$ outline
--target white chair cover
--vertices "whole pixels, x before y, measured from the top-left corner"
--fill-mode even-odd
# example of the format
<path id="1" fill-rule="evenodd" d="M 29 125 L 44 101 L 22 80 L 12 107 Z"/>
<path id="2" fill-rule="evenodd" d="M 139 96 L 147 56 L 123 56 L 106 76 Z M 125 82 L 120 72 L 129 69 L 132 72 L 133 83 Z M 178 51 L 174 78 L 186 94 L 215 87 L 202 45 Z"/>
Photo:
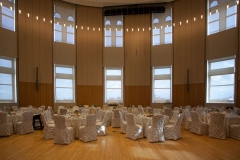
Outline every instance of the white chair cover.
<path id="1" fill-rule="evenodd" d="M 178 107 L 174 107 L 173 111 L 179 111 L 180 108 Z"/>
<path id="2" fill-rule="evenodd" d="M 152 122 L 151 127 L 150 125 L 148 129 L 147 140 L 150 142 L 156 142 L 160 141 L 164 142 L 165 141 L 163 129 L 164 129 L 164 124 L 165 116 L 161 115 L 157 115 L 152 117 Z"/>
<path id="3" fill-rule="evenodd" d="M 225 115 L 220 113 L 212 113 L 210 117 L 209 130 L 209 137 L 212 137 L 222 139 L 226 139 L 225 132 L 224 119 L 225 121 Z"/>
<path id="4" fill-rule="evenodd" d="M 54 143 L 59 144 L 70 144 L 74 139 L 74 135 L 73 128 L 71 127 L 67 127 L 65 117 L 61 115 L 56 115 L 55 117 L 54 115 L 55 130 L 55 134 Z"/>
<path id="5" fill-rule="evenodd" d="M 17 129 L 17 133 L 22 135 L 25 134 L 34 132 L 33 126 L 32 124 L 33 116 L 33 112 L 31 111 L 27 111 L 23 113 L 22 116 L 22 120 L 21 122 L 17 122 L 17 126 L 16 124 Z"/>
<path id="6" fill-rule="evenodd" d="M 88 114 L 89 116 L 89 109 L 85 108 L 81 110 L 81 114 L 86 117 L 87 117 Z"/>
<path id="7" fill-rule="evenodd" d="M 198 107 L 194 110 L 200 114 L 203 112 L 203 107 Z"/>
<path id="8" fill-rule="evenodd" d="M 189 112 L 191 110 L 191 106 L 190 105 L 186 105 L 185 109 L 189 109 Z"/>
<path id="9" fill-rule="evenodd" d="M 48 121 L 46 119 L 45 113 L 44 115 L 45 112 L 50 112 L 46 110 L 46 111 L 45 110 L 43 114 L 42 112 L 41 115 L 44 125 L 44 139 L 48 140 L 50 139 L 54 139 L 55 135 L 55 126 L 54 121 L 52 124 L 48 123 Z"/>
<path id="10" fill-rule="evenodd" d="M 169 116 L 170 120 L 172 116 L 172 109 L 170 108 L 166 108 L 164 112 L 165 115 Z"/>
<path id="11" fill-rule="evenodd" d="M 169 108 L 167 106 L 163 106 L 163 110 L 165 111 L 165 109 Z"/>
<path id="12" fill-rule="evenodd" d="M 127 131 L 127 122 L 124 120 L 123 115 L 123 114 L 120 110 L 119 114 L 121 122 L 120 126 L 121 128 L 121 133 L 126 133 Z"/>
<path id="13" fill-rule="evenodd" d="M 162 109 L 153 109 L 153 115 L 161 115 L 162 113 Z"/>
<path id="14" fill-rule="evenodd" d="M 89 110 L 89 114 L 96 114 L 97 112 L 95 107 L 90 107 Z"/>
<path id="15" fill-rule="evenodd" d="M 192 123 L 192 119 L 190 114 L 189 109 L 185 109 L 184 112 L 184 116 L 185 116 L 184 120 L 184 124 L 185 126 L 184 125 L 185 130 L 190 130 L 191 128 Z"/>
<path id="16" fill-rule="evenodd" d="M 58 110 L 66 108 L 64 106 L 60 106 L 59 105 Z"/>
<path id="17" fill-rule="evenodd" d="M 138 109 L 137 108 L 133 108 L 131 112 L 132 112 L 133 115 L 138 115 L 139 113 Z"/>
<path id="18" fill-rule="evenodd" d="M 171 124 L 173 124 L 177 121 L 179 113 L 179 112 L 180 111 L 176 110 L 174 112 L 173 110 L 173 114 L 172 117 L 170 121 Z"/>
<path id="19" fill-rule="evenodd" d="M 54 114 L 52 107 L 48 106 L 48 111 L 52 112 L 51 113 L 52 118 L 53 120 Z"/>
<path id="20" fill-rule="evenodd" d="M 133 139 L 134 140 L 141 138 L 143 138 L 143 130 L 142 125 L 139 125 L 135 124 L 134 117 L 132 114 L 128 113 L 126 113 L 127 128 L 126 137 L 129 138 Z"/>
<path id="21" fill-rule="evenodd" d="M 97 140 L 97 135 L 96 120 L 96 114 L 89 114 L 86 119 L 86 126 L 80 126 L 79 129 L 79 140 L 84 141 L 82 142 L 94 141 L 92 140 Z"/>
<path id="22" fill-rule="evenodd" d="M 72 110 L 73 108 L 73 113 L 75 110 L 79 110 L 79 107 L 77 106 L 73 106 Z"/>
<path id="23" fill-rule="evenodd" d="M 46 110 L 45 109 L 45 105 L 43 105 L 39 107 L 42 108 L 42 111 Z"/>
<path id="24" fill-rule="evenodd" d="M 3 112 L 0 112 L 0 136 L 11 136 L 9 135 L 13 134 L 13 123 L 9 122 L 8 122 L 7 118 L 7 114 Z"/>
<path id="25" fill-rule="evenodd" d="M 171 139 L 176 140 L 180 138 L 181 138 L 181 134 L 180 129 L 183 118 L 183 113 L 182 113 L 180 114 L 179 114 L 176 122 L 174 123 L 176 124 L 169 124 L 164 126 L 164 131 L 165 139 Z"/>
<path id="26" fill-rule="evenodd" d="M 119 111 L 122 111 L 117 109 L 115 110 L 114 111 L 114 115 L 112 116 L 111 125 L 113 127 L 120 127 L 120 118 Z"/>
<path id="27" fill-rule="evenodd" d="M 96 107 L 96 112 L 98 113 L 101 109 L 102 111 L 101 107 Z"/>
<path id="28" fill-rule="evenodd" d="M 65 107 L 64 109 L 60 109 L 60 114 L 62 115 L 66 115 L 67 113 L 67 109 Z"/>
<path id="29" fill-rule="evenodd" d="M 97 122 L 98 121 L 102 121 L 103 117 L 103 111 L 101 110 L 99 110 L 96 115 Z"/>
<path id="30" fill-rule="evenodd" d="M 50 110 L 45 110 L 43 113 L 48 124 L 49 123 L 50 124 L 54 124 L 54 122 L 52 114 Z"/>
<path id="31" fill-rule="evenodd" d="M 140 114 L 144 115 L 145 113 L 143 107 L 139 107 L 138 110 L 139 114 Z"/>
<path id="32" fill-rule="evenodd" d="M 192 125 L 190 131 L 191 132 L 199 135 L 208 134 L 208 128 L 209 128 L 208 124 L 203 122 L 199 119 L 199 115 L 198 112 L 194 111 L 191 111 Z"/>
<path id="33" fill-rule="evenodd" d="M 88 105 L 84 105 L 84 108 L 88 109 L 90 107 Z"/>
<path id="34" fill-rule="evenodd" d="M 127 112 L 127 107 L 122 107 L 122 111 L 123 111 Z"/>
<path id="35" fill-rule="evenodd" d="M 111 113 L 107 112 L 104 117 L 102 121 L 96 122 L 97 134 L 98 135 L 106 135 L 106 127 L 107 121 L 109 117 L 109 114 Z"/>
<path id="36" fill-rule="evenodd" d="M 18 106 L 12 106 L 12 109 L 16 111 L 18 110 Z"/>
<path id="37" fill-rule="evenodd" d="M 230 127 L 230 137 L 236 139 L 240 140 L 240 124 L 231 124 Z"/>

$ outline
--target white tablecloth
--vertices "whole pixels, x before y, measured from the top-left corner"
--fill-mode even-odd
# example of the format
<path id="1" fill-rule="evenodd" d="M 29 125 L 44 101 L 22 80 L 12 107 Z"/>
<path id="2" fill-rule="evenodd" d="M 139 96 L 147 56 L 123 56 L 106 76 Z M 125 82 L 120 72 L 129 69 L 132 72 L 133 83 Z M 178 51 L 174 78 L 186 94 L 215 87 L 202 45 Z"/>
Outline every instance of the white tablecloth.
<path id="1" fill-rule="evenodd" d="M 147 136 L 148 131 L 147 131 L 149 126 L 151 125 L 152 121 L 152 117 L 138 116 L 134 116 L 135 123 L 138 124 L 142 125 L 143 129 L 143 134 L 146 138 Z M 168 116 L 164 115 L 165 117 L 164 125 L 169 124 L 170 122 L 170 120 Z"/>
<path id="2" fill-rule="evenodd" d="M 79 127 L 81 126 L 85 126 L 86 124 L 86 119 L 84 118 L 66 118 L 66 121 L 67 127 L 73 127 L 74 135 L 75 138 L 79 138 Z"/>
<path id="3" fill-rule="evenodd" d="M 16 114 L 18 115 L 7 115 L 8 121 L 13 123 L 13 130 L 15 134 L 17 131 L 16 125 L 17 123 L 18 122 L 22 120 L 22 115 L 20 114 Z"/>

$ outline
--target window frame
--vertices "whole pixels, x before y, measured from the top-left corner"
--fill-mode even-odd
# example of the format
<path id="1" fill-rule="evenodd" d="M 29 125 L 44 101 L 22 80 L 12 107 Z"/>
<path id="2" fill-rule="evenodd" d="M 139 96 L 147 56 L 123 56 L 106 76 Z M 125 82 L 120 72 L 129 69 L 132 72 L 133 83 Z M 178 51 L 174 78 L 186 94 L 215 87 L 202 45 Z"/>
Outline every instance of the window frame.
<path id="1" fill-rule="evenodd" d="M 11 74 L 12 78 L 12 98 L 11 100 L 7 99 L 9 100 L 5 99 L 6 100 L 2 99 L 2 101 L 0 98 L 0 103 L 17 103 L 17 94 L 16 79 L 16 60 L 17 59 L 8 57 L 0 56 L 0 59 L 8 60 L 12 62 L 12 67 L 10 68 L 0 66 L 0 73 L 7 74 Z M 2 84 L 0 85 L 5 85 L 10 86 L 9 84 Z"/>
<path id="2" fill-rule="evenodd" d="M 104 93 L 105 91 L 104 98 L 104 102 L 107 103 L 114 102 L 119 103 L 123 103 L 123 89 L 124 91 L 123 85 L 124 87 L 123 82 L 123 67 L 105 67 L 104 70 Z M 107 88 L 107 82 L 108 80 L 112 80 L 121 81 L 121 99 L 119 100 L 108 100 L 107 97 L 107 89 L 120 89 L 118 88 Z M 121 70 L 121 76 L 116 75 L 114 76 L 115 75 L 109 76 L 107 76 L 107 70 Z"/>
<path id="3" fill-rule="evenodd" d="M 11 1 L 7 0 L 3 1 L 1 1 L 2 5 L 1 7 L 0 5 L 0 21 L 1 19 L 0 23 L 0 27 L 11 31 L 15 32 L 16 29 L 15 24 L 16 26 L 15 17 L 16 19 L 15 10 L 15 0 Z M 2 19 L 2 15 L 3 16 L 13 19 L 13 30 L 5 27 L 3 27 Z M 10 16 L 3 13 L 2 10 L 2 6 L 7 7 L 5 8 L 12 7 L 12 9 L 11 9 L 13 12 L 13 17 Z"/>
<path id="4" fill-rule="evenodd" d="M 152 103 L 163 103 L 170 102 L 171 104 L 172 100 L 172 65 L 168 66 L 153 66 L 152 69 Z M 154 99 L 154 90 L 156 89 L 170 89 L 170 98 L 169 102 L 168 100 L 158 100 Z M 155 85 L 155 80 L 170 80 L 170 88 L 156 88 Z M 155 75 L 154 72 L 155 69 L 163 69 L 165 68 L 169 68 L 170 70 L 170 74 L 167 74 Z"/>
<path id="5" fill-rule="evenodd" d="M 75 66 L 65 65 L 58 64 L 54 64 L 54 102 L 57 103 L 75 103 L 75 77 L 76 77 L 75 72 Z M 56 98 L 57 92 L 57 88 L 71 88 L 69 87 L 56 87 L 56 79 L 71 79 L 72 81 L 72 88 L 73 100 L 57 100 L 57 96 Z M 67 68 L 71 68 L 73 72 L 72 74 L 66 74 L 60 73 L 56 73 L 56 68 L 58 67 Z"/>
<path id="6" fill-rule="evenodd" d="M 230 56 L 232 57 L 218 58 L 220 59 L 209 60 L 207 61 L 207 65 L 206 70 L 207 68 L 206 85 L 206 103 L 219 103 L 234 104 L 236 100 L 235 96 L 236 76 L 236 57 L 234 56 Z M 233 86 L 233 99 L 232 101 L 228 100 L 211 100 L 210 97 L 210 91 L 211 87 L 215 87 L 217 86 Z M 212 76 L 229 75 L 229 74 L 233 74 L 234 78 L 233 76 L 234 81 L 233 84 L 227 84 L 211 85 L 211 78 Z M 219 69 L 210 70 L 210 67 L 211 63 L 224 61 L 228 61 L 226 60 L 234 60 L 234 67 L 221 68 Z"/>

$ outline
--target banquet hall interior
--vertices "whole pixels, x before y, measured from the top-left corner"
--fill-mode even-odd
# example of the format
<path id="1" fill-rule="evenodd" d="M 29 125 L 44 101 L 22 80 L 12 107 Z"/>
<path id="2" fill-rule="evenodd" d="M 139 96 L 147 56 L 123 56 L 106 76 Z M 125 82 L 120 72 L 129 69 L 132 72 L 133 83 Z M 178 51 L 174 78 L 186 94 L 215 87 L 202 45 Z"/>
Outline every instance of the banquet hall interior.
<path id="1" fill-rule="evenodd" d="M 0 0 L 0 159 L 144 159 L 229 159 L 234 160 L 240 159 L 240 57 L 239 0 L 61 0 Z"/>

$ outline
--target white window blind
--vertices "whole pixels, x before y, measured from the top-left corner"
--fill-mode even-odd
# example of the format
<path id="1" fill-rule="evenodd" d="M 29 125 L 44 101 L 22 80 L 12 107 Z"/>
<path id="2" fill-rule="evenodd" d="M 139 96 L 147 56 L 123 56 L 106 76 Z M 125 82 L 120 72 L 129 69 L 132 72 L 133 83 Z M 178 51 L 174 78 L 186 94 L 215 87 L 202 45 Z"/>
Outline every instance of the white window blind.
<path id="1" fill-rule="evenodd" d="M 152 102 L 154 103 L 158 103 L 171 102 L 172 98 L 172 77 L 171 79 L 172 71 L 171 66 L 165 66 L 163 67 L 153 67 L 153 74 L 152 91 Z"/>
<path id="2" fill-rule="evenodd" d="M 227 58 L 223 59 L 215 60 L 208 61 L 207 72 L 208 72 L 207 81 L 207 96 L 206 98 L 208 103 L 232 103 L 234 102 L 234 98 L 235 74 L 235 58 Z"/>
<path id="3" fill-rule="evenodd" d="M 13 31 L 15 31 L 15 0 L 1 0 L 0 3 L 0 27 Z"/>
<path id="4" fill-rule="evenodd" d="M 0 102 L 3 103 L 13 103 L 17 101 L 16 90 L 16 63 L 14 58 L 9 58 L 0 56 Z"/>
<path id="5" fill-rule="evenodd" d="M 75 102 L 75 73 L 74 66 L 70 66 L 58 65 L 55 64 L 54 71 L 54 78 L 55 84 L 54 82 L 55 90 L 55 102 L 73 103 Z"/>
<path id="6" fill-rule="evenodd" d="M 115 102 L 119 103 L 123 102 L 123 69 L 121 68 L 105 68 L 105 102 Z"/>
<path id="7" fill-rule="evenodd" d="M 172 9 L 167 7 L 165 13 L 153 13 L 152 16 L 152 44 L 153 46 L 163 44 L 167 44 L 172 43 Z"/>
<path id="8" fill-rule="evenodd" d="M 237 5 L 236 0 L 208 0 L 208 35 L 209 35 L 222 31 L 232 28 L 236 27 L 237 25 Z"/>
<path id="9" fill-rule="evenodd" d="M 104 28 L 105 42 L 104 40 L 105 47 L 123 47 L 123 16 L 105 16 L 105 30 Z"/>
<path id="10" fill-rule="evenodd" d="M 54 6 L 54 41 L 56 42 L 60 42 L 64 43 L 73 44 L 75 43 L 75 10 L 73 9 L 65 8 L 61 6 L 55 5 Z"/>

